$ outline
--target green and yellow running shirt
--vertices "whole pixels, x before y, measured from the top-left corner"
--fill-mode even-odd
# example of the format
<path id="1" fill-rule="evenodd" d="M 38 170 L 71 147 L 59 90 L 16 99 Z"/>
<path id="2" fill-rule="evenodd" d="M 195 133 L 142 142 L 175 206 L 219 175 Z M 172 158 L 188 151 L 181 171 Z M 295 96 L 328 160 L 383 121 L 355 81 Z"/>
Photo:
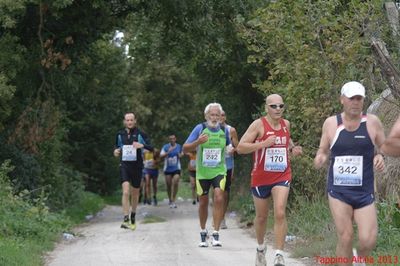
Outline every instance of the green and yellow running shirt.
<path id="1" fill-rule="evenodd" d="M 203 133 L 208 135 L 208 140 L 204 143 L 199 145 L 197 149 L 196 168 L 196 179 L 212 179 L 217 176 L 226 174 L 225 155 L 225 150 L 226 146 L 230 144 L 229 134 L 225 128 L 220 126 L 216 128 L 210 128 L 206 126 L 206 122 L 201 124 L 199 124 L 195 127 L 185 143 L 192 143 L 197 140 L 199 136 Z"/>

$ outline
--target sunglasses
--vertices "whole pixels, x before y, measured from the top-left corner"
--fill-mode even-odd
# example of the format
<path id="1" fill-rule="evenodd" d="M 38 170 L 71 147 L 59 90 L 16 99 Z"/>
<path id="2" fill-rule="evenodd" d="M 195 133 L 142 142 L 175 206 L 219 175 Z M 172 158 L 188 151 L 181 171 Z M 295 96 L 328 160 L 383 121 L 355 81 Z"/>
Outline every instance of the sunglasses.
<path id="1" fill-rule="evenodd" d="M 281 109 L 282 109 L 286 106 L 283 104 L 271 104 L 267 106 L 271 107 L 273 109 L 277 109 L 279 107 Z"/>

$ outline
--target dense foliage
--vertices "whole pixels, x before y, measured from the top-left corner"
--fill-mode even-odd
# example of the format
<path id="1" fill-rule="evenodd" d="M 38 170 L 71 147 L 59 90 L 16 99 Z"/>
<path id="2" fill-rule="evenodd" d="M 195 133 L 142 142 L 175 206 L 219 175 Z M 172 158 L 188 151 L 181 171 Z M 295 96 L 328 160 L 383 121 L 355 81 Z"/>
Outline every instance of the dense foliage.
<path id="1" fill-rule="evenodd" d="M 220 102 L 226 111 L 229 123 L 233 125 L 241 136 L 252 120 L 262 113 L 265 94 L 278 93 L 284 97 L 286 105 L 285 117 L 292 121 L 292 138 L 304 147 L 305 156 L 293 161 L 294 182 L 291 203 L 296 207 L 294 199 L 309 200 L 319 199 L 324 192 L 324 173 L 312 169 L 312 159 L 318 146 L 323 119 L 341 110 L 338 99 L 340 86 L 347 80 L 361 80 L 367 87 L 367 105 L 385 87 L 371 53 L 370 42 L 372 35 L 387 41 L 391 53 L 397 58 L 397 40 L 388 37 L 389 29 L 382 8 L 383 1 L 339 0 L 298 1 L 238 0 L 172 0 L 168 1 L 144 0 L 16 0 L 0 2 L 0 163 L 9 159 L 13 170 L 3 172 L 12 183 L 12 194 L 17 195 L 24 191 L 26 200 L 40 200 L 52 210 L 60 210 L 79 201 L 84 190 L 110 195 L 118 184 L 117 160 L 112 156 L 115 133 L 121 126 L 124 112 L 130 110 L 137 114 L 138 125 L 148 133 L 154 145 L 160 148 L 170 134 L 176 134 L 180 143 L 185 140 L 193 127 L 204 119 L 202 110 L 210 102 Z M 237 157 L 235 186 L 240 196 L 247 196 L 251 163 L 248 157 Z M 124 39 L 117 43 L 112 41 L 117 30 L 124 32 Z M 245 206 L 253 206 L 247 201 L 243 201 Z"/>

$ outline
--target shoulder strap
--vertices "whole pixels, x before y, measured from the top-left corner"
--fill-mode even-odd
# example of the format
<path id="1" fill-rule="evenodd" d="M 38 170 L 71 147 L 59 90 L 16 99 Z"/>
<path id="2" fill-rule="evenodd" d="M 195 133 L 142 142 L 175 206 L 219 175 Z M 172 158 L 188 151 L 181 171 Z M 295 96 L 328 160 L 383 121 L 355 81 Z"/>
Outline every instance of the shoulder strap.
<path id="1" fill-rule="evenodd" d="M 336 115 L 337 121 L 337 126 L 339 126 L 343 124 L 342 117 L 341 119 L 341 114 L 340 113 Z"/>

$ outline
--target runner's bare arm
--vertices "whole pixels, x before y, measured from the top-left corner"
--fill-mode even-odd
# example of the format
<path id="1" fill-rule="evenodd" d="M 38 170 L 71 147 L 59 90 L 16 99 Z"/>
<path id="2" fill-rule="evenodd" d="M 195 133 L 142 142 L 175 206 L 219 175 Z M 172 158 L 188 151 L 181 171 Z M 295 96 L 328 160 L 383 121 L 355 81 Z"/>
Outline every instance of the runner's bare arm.
<path id="1" fill-rule="evenodd" d="M 322 135 L 320 141 L 319 148 L 314 159 L 314 164 L 315 168 L 319 169 L 320 168 L 326 163 L 328 159 L 330 142 L 329 135 L 329 131 L 332 127 L 331 124 L 335 122 L 334 121 L 331 116 L 330 118 L 326 119 L 323 125 L 322 131 Z"/>
<path id="2" fill-rule="evenodd" d="M 367 121 L 371 121 L 372 123 L 374 134 L 374 139 L 373 141 L 376 148 L 376 154 L 374 157 L 373 161 L 375 169 L 379 171 L 383 171 L 385 166 L 384 162 L 384 158 L 381 152 L 381 148 L 385 140 L 385 136 L 383 127 L 381 122 L 377 116 L 373 115 L 369 115 L 368 114 L 369 118 Z"/>
<path id="3" fill-rule="evenodd" d="M 385 155 L 397 157 L 400 156 L 400 115 L 399 117 L 393 126 L 387 138 L 381 147 L 381 150 Z"/>
<path id="4" fill-rule="evenodd" d="M 263 134 L 263 127 L 262 123 L 260 119 L 257 119 L 251 124 L 245 133 L 240 140 L 238 146 L 236 150 L 239 154 L 246 154 L 251 153 L 255 151 L 264 147 L 272 146 L 275 142 L 276 136 L 274 135 L 270 136 L 269 138 L 264 141 L 255 143 L 254 141 L 258 138 Z"/>
<path id="5" fill-rule="evenodd" d="M 195 151 L 198 145 L 205 143 L 208 139 L 208 135 L 203 133 L 193 142 L 191 143 L 185 143 L 183 146 L 183 152 L 186 153 L 193 151 Z"/>
<path id="6" fill-rule="evenodd" d="M 239 141 L 236 129 L 233 127 L 230 128 L 230 133 L 232 144 L 236 149 L 237 145 L 238 147 Z"/>

